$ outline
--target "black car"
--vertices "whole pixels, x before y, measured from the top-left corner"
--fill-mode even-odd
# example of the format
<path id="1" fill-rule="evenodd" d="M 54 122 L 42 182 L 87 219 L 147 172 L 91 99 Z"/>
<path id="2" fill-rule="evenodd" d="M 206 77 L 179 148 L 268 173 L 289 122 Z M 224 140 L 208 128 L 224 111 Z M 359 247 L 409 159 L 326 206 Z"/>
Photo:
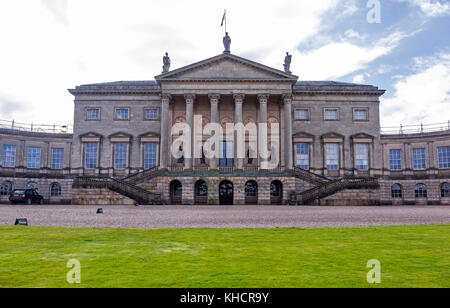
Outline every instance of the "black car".
<path id="1" fill-rule="evenodd" d="M 14 190 L 10 195 L 9 199 L 12 204 L 23 203 L 30 205 L 34 203 L 37 204 L 43 204 L 44 200 L 43 196 L 39 195 L 38 191 L 35 189 L 21 189 L 23 190 L 17 189 L 19 190 Z"/>

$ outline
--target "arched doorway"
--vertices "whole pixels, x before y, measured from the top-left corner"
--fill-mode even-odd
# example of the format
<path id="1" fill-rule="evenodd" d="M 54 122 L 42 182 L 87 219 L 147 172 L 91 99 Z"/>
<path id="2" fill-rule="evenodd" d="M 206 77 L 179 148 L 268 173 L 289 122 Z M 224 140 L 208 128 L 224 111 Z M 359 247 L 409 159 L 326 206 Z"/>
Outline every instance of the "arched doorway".
<path id="1" fill-rule="evenodd" d="M 206 182 L 202 180 L 200 180 L 196 182 L 195 187 L 195 204 L 198 205 L 204 205 L 208 204 L 208 187 Z"/>
<path id="2" fill-rule="evenodd" d="M 182 184 L 180 181 L 176 180 L 174 181 L 172 181 L 170 185 L 170 200 L 172 205 L 178 205 L 182 203 Z"/>
<path id="3" fill-rule="evenodd" d="M 245 185 L 245 204 L 248 205 L 256 205 L 258 202 L 258 186 L 256 182 L 256 181 L 251 180 L 253 181 L 248 181 Z"/>
<path id="4" fill-rule="evenodd" d="M 277 180 L 272 182 L 270 188 L 270 200 L 272 205 L 281 205 L 282 203 L 282 197 L 283 187 L 281 182 Z"/>
<path id="5" fill-rule="evenodd" d="M 234 188 L 233 184 L 229 181 L 224 181 L 220 183 L 219 187 L 219 191 L 220 205 L 233 205 L 234 193 Z"/>

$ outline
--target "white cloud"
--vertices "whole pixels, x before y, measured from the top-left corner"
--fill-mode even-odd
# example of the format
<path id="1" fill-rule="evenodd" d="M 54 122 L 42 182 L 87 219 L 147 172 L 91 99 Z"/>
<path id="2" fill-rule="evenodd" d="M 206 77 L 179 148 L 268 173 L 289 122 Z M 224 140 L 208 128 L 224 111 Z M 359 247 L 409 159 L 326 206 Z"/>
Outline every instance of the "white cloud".
<path id="1" fill-rule="evenodd" d="M 230 0 L 225 3 L 216 1 L 200 0 L 187 1 L 183 0 L 94 0 L 90 1 L 70 0 L 1 0 L 0 5 L 0 28 L 8 31 L 2 31 L 2 47 L 0 51 L 0 83 L 10 102 L 21 101 L 27 107 L 19 111 L 14 104 L 8 104 L 8 111 L 0 110 L 0 118 L 13 117 L 17 120 L 39 122 L 72 122 L 73 97 L 65 90 L 79 84 L 120 80 L 150 80 L 161 72 L 163 52 L 169 52 L 174 69 L 222 53 L 223 49 L 222 40 L 224 29 L 219 27 L 225 5 L 228 11 L 228 27 L 232 40 L 232 53 L 282 69 L 285 51 L 294 51 L 300 42 L 317 34 L 323 27 L 322 15 L 335 8 L 342 0 L 327 0 L 305 1 L 292 0 L 272 1 L 250 1 Z"/>
<path id="2" fill-rule="evenodd" d="M 422 12 L 426 15 L 430 17 L 435 17 L 439 16 L 450 15 L 450 4 L 447 2 L 436 1 L 426 0 L 400 0 L 404 2 L 404 1 L 408 2 L 413 5 L 419 7 Z"/>
<path id="3" fill-rule="evenodd" d="M 360 75 L 356 75 L 353 79 L 353 83 L 362 84 L 365 82 L 365 79 L 363 74 L 358 74 Z"/>
<path id="4" fill-rule="evenodd" d="M 401 124 L 418 124 L 422 123 L 427 124 L 450 121 L 450 53 L 438 55 L 430 58 L 419 58 L 415 59 L 417 72 L 415 74 L 401 78 L 395 85 L 395 92 L 393 97 L 382 99 L 382 116 L 383 126 L 389 126 Z"/>
<path id="5" fill-rule="evenodd" d="M 392 50 L 398 46 L 401 40 L 411 35 L 398 31 L 390 35 L 380 39 L 369 46 L 359 46 L 348 42 L 344 40 L 339 42 L 335 42 L 310 51 L 302 54 L 298 50 L 295 54 L 294 71 L 299 72 L 302 79 L 310 79 L 319 80 L 334 79 L 348 75 L 361 69 L 366 68 L 369 63 L 382 56 L 389 54 Z"/>

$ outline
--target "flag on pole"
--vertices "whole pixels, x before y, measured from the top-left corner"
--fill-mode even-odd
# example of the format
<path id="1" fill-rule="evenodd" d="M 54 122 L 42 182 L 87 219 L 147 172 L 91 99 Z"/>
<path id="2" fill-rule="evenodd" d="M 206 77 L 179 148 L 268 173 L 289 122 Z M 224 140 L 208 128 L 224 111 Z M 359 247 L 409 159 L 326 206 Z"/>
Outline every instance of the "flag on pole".
<path id="1" fill-rule="evenodd" d="M 226 20 L 226 9 L 225 11 L 222 19 L 221 26 L 222 27 L 223 27 Z"/>

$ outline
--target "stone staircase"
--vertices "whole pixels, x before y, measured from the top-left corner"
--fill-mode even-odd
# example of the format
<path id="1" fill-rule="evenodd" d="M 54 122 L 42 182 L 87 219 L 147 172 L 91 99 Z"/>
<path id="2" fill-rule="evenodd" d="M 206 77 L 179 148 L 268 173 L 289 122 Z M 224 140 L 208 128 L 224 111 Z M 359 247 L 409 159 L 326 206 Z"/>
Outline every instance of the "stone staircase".
<path id="1" fill-rule="evenodd" d="M 319 200 L 347 189 L 379 188 L 379 184 L 376 178 L 342 178 L 333 180 L 296 167 L 294 170 L 295 177 L 314 185 L 315 187 L 297 194 L 296 202 L 300 205 L 304 205 L 311 204 L 315 200 Z"/>
<path id="2" fill-rule="evenodd" d="M 105 178 L 99 177 L 78 177 L 75 181 L 73 187 L 78 188 L 106 188 L 110 190 L 118 193 L 134 200 L 139 204 L 154 205 L 159 205 L 164 204 L 160 194 L 154 193 L 146 190 L 132 183 L 122 180 L 106 177 Z"/>
<path id="3" fill-rule="evenodd" d="M 313 188 L 297 194 L 297 205 L 306 205 L 310 204 L 315 200 L 319 200 L 344 190 L 349 189 L 377 188 L 379 188 L 379 184 L 376 178 L 341 178 L 317 186 Z"/>

